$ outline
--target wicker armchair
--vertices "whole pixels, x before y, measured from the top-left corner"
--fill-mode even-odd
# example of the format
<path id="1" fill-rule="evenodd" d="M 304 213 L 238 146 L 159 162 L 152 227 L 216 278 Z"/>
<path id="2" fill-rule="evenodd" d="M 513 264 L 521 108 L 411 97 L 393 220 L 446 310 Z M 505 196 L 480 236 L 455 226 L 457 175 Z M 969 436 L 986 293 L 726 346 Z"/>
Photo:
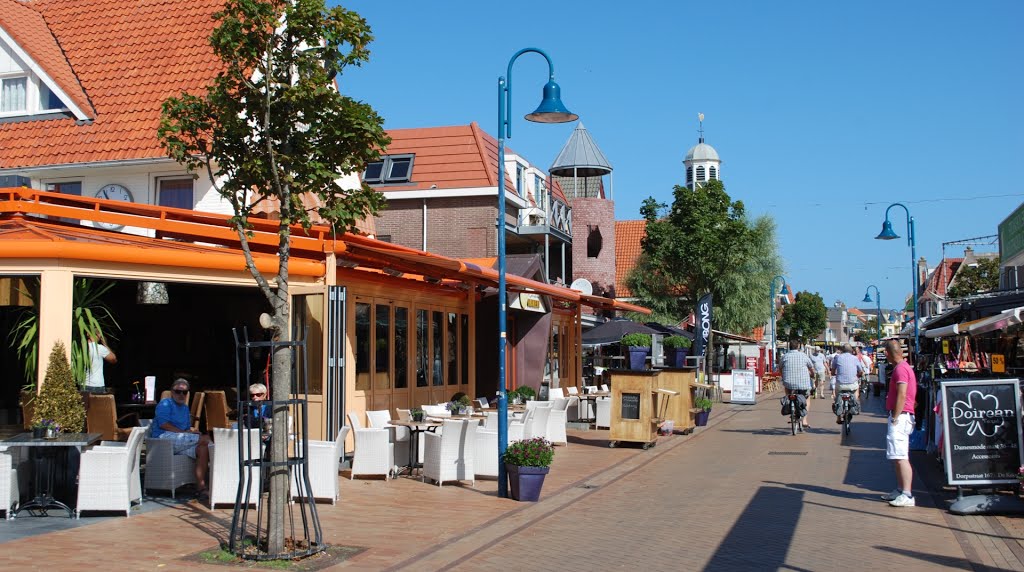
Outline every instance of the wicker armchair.
<path id="1" fill-rule="evenodd" d="M 497 431 L 486 430 L 481 428 L 476 430 L 474 465 L 474 473 L 476 478 L 485 477 L 489 477 L 498 478 L 497 436 Z"/>
<path id="2" fill-rule="evenodd" d="M 410 437 L 411 433 L 409 427 L 404 427 L 391 425 L 391 417 L 389 412 L 385 410 L 366 411 L 369 427 L 376 428 L 384 428 L 391 432 L 390 438 L 395 447 L 394 455 L 396 459 L 405 459 L 409 458 Z"/>
<path id="3" fill-rule="evenodd" d="M 558 443 L 567 445 L 566 425 L 568 420 L 567 415 L 567 408 L 569 403 L 569 399 L 564 397 L 558 397 L 553 400 L 547 423 L 546 434 L 546 438 L 551 442 L 556 444 Z"/>
<path id="4" fill-rule="evenodd" d="M 213 442 L 209 446 L 210 456 L 209 493 L 210 509 L 214 508 L 219 504 L 235 504 L 242 470 L 252 471 L 251 485 L 248 491 L 248 504 L 256 504 L 261 490 L 261 472 L 259 466 L 240 468 L 238 450 L 240 438 L 249 440 L 243 443 L 243 460 L 251 460 L 258 459 L 262 453 L 262 445 L 260 441 L 259 429 L 232 429 L 214 428 L 213 433 Z"/>
<path id="5" fill-rule="evenodd" d="M 132 427 L 124 428 L 118 426 L 131 418 L 136 426 L 139 419 L 137 413 L 131 413 L 118 418 L 116 414 L 115 396 L 111 394 L 89 394 L 86 423 L 88 433 L 100 433 L 103 440 L 114 441 L 126 441 L 132 432 Z"/>
<path id="6" fill-rule="evenodd" d="M 126 517 L 130 515 L 132 501 L 142 502 L 142 497 L 139 466 L 140 462 L 141 444 L 147 428 L 136 427 L 131 430 L 126 443 L 108 443 L 94 447 L 82 453 L 80 459 L 76 513 L 76 518 L 80 518 L 83 511 L 125 511 Z"/>
<path id="7" fill-rule="evenodd" d="M 0 509 L 5 512 L 6 519 L 10 520 L 13 516 L 13 511 L 17 509 L 20 498 L 20 490 L 15 459 L 9 451 L 4 451 L 0 453 L 0 502 L 1 500 Z"/>
<path id="8" fill-rule="evenodd" d="M 601 398 L 596 401 L 595 428 L 610 428 L 610 422 L 611 400 L 608 398 Z"/>
<path id="9" fill-rule="evenodd" d="M 144 481 L 144 491 L 157 490 L 165 490 L 170 491 L 171 497 L 175 498 L 176 490 L 186 484 L 195 484 L 195 459 L 183 454 L 175 455 L 173 449 L 174 441 L 155 438 L 146 438 L 146 467 Z"/>
<path id="10" fill-rule="evenodd" d="M 439 487 L 446 481 L 459 480 L 469 480 L 475 487 L 475 463 L 477 420 L 445 420 L 441 435 L 429 432 L 422 434 L 425 438 L 423 468 L 421 480 L 429 478 L 437 482 Z"/>
<path id="11" fill-rule="evenodd" d="M 548 421 L 552 410 L 553 402 L 539 402 L 536 406 L 532 408 L 533 413 L 532 418 L 526 421 L 523 436 L 524 439 L 538 438 L 547 438 Z"/>
<path id="12" fill-rule="evenodd" d="M 311 490 L 307 493 L 297 471 L 292 473 L 292 498 L 330 499 L 332 504 L 336 504 L 340 496 L 339 473 L 341 466 L 341 458 L 344 454 L 346 438 L 351 428 L 347 426 L 342 426 L 339 431 L 335 442 L 310 440 L 308 444 L 309 450 L 307 455 L 308 465 L 308 474 Z"/>
<path id="13" fill-rule="evenodd" d="M 355 428 L 354 432 L 355 438 L 355 449 L 350 476 L 350 480 L 356 476 L 365 474 L 374 475 L 384 475 L 386 481 L 390 478 L 395 466 L 394 446 L 390 441 L 390 434 L 388 430 L 375 428 Z"/>
<path id="14" fill-rule="evenodd" d="M 207 431 L 211 431 L 216 428 L 230 428 L 229 411 L 226 395 L 224 391 L 207 391 L 204 398 L 206 425 Z"/>

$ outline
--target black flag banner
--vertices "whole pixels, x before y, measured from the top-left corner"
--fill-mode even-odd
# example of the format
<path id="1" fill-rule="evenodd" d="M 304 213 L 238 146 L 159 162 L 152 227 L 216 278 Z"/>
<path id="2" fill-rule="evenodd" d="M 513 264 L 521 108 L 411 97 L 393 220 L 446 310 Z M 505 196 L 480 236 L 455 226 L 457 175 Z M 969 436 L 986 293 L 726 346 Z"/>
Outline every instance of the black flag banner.
<path id="1" fill-rule="evenodd" d="M 712 327 L 712 294 L 708 293 L 699 300 L 694 311 L 695 315 L 695 334 L 694 346 L 692 354 L 695 356 L 705 357 L 707 346 Z"/>

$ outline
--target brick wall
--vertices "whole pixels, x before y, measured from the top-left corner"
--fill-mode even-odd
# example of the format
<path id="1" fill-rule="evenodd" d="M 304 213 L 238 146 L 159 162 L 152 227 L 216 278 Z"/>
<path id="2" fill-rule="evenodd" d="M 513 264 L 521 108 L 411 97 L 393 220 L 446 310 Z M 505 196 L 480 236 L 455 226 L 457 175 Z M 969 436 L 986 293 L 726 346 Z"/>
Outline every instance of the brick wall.
<path id="1" fill-rule="evenodd" d="M 614 201 L 595 198 L 573 198 L 572 202 L 573 216 L 573 237 L 572 260 L 573 278 L 587 278 L 594 286 L 594 293 L 600 295 L 613 295 L 615 279 L 615 244 Z M 588 257 L 588 235 L 592 227 L 599 229 L 601 236 L 601 249 L 596 258 Z"/>
<path id="2" fill-rule="evenodd" d="M 496 239 L 495 224 L 497 209 L 494 197 L 456 197 L 427 199 L 427 241 L 425 250 L 452 258 L 496 256 Z M 421 199 L 389 200 L 387 206 L 375 220 L 379 235 L 390 235 L 393 243 L 419 249 L 423 248 L 422 240 L 423 216 Z"/>

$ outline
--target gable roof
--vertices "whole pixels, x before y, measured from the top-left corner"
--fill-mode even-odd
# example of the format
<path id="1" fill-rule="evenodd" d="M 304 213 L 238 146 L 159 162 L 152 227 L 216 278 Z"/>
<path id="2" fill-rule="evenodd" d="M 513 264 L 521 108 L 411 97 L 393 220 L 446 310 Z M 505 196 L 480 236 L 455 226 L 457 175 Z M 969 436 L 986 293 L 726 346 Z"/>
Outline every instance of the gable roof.
<path id="1" fill-rule="evenodd" d="M 0 123 L 0 169 L 5 169 L 166 157 L 156 135 L 163 100 L 184 91 L 202 93 L 221 67 L 207 41 L 215 24 L 211 15 L 223 7 L 223 0 L 190 0 L 186 3 L 161 0 L 0 0 L 0 25 L 76 103 L 91 104 L 93 121 L 82 123 L 71 117 Z"/>
<path id="2" fill-rule="evenodd" d="M 949 286 L 960 266 L 964 260 L 963 258 L 947 258 L 940 261 L 940 263 L 928 277 L 922 290 L 921 296 L 930 295 L 945 297 Z"/>
<path id="3" fill-rule="evenodd" d="M 625 284 L 626 278 L 630 272 L 635 266 L 642 252 L 641 242 L 646 235 L 646 220 L 631 220 L 629 221 L 615 221 L 615 294 L 616 298 L 632 297 L 632 293 Z"/>

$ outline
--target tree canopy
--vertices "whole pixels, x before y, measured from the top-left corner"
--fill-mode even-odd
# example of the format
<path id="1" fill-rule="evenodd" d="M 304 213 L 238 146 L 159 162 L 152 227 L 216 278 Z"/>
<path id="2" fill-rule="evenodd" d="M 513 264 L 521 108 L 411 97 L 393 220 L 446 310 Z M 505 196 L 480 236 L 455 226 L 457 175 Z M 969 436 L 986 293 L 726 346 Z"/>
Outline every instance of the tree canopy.
<path id="1" fill-rule="evenodd" d="M 782 271 L 777 251 L 774 220 L 766 215 L 752 221 L 748 219 L 742 201 L 732 201 L 721 181 L 711 180 L 693 189 L 685 186 L 675 186 L 672 206 L 660 203 L 652 197 L 645 200 L 640 212 L 647 222 L 641 257 L 627 278 L 627 285 L 644 306 L 652 309 L 654 319 L 665 322 L 677 322 L 689 315 L 700 296 L 710 292 L 713 296 L 715 328 L 741 333 L 748 332 L 767 321 L 770 313 L 769 295 L 771 279 Z"/>
<path id="2" fill-rule="evenodd" d="M 947 293 L 950 298 L 962 298 L 970 295 L 999 289 L 999 270 L 1000 258 L 996 257 L 979 258 L 976 265 L 962 265 L 957 271 Z"/>
<path id="3" fill-rule="evenodd" d="M 797 339 L 802 340 L 812 339 L 825 330 L 827 319 L 827 311 L 821 296 L 817 293 L 802 291 L 795 295 L 794 304 L 784 307 L 781 317 L 777 317 L 778 339 L 783 340 Z"/>

